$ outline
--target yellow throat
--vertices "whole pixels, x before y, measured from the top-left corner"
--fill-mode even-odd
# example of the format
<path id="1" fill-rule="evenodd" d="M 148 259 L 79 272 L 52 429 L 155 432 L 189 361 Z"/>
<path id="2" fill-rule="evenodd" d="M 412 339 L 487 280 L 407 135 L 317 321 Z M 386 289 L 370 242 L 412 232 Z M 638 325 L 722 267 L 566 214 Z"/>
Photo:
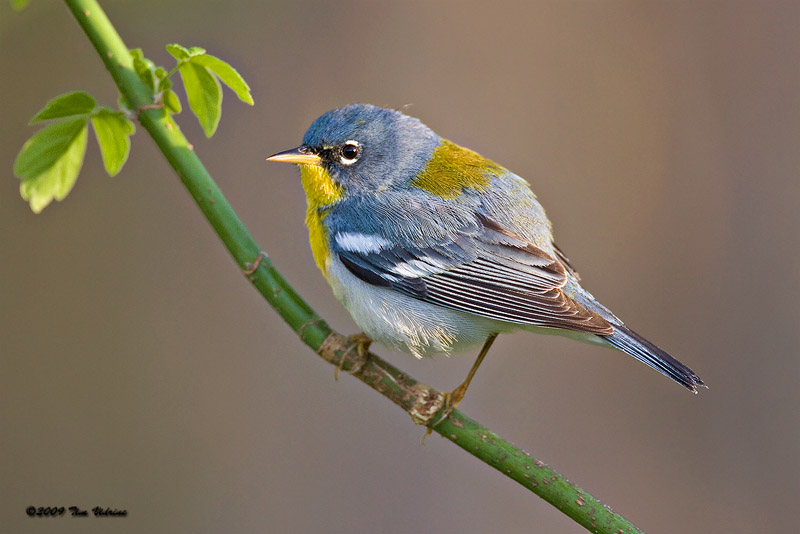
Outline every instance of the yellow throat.
<path id="1" fill-rule="evenodd" d="M 327 262 L 329 255 L 329 244 L 327 234 L 322 224 L 327 212 L 324 208 L 338 201 L 343 197 L 344 191 L 332 178 L 324 168 L 318 165 L 310 164 L 300 164 L 301 180 L 307 199 L 306 223 L 309 230 L 310 243 L 315 262 L 327 279 Z"/>

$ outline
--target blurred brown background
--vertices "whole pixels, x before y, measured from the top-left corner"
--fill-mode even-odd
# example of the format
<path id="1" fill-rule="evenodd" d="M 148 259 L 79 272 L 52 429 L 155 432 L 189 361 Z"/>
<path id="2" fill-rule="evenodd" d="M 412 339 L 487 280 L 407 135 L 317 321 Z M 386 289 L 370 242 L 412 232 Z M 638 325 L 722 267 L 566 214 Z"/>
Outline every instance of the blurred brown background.
<path id="1" fill-rule="evenodd" d="M 109 15 L 129 47 L 140 47 L 157 63 L 172 64 L 164 44 L 199 45 L 234 64 L 252 85 L 256 106 L 250 109 L 226 91 L 223 118 L 214 140 L 206 141 L 188 110 L 179 119 L 198 153 L 272 260 L 335 327 L 350 334 L 356 328 L 336 302 L 312 261 L 303 220 L 304 201 L 296 169 L 263 162 L 268 154 L 297 145 L 311 120 L 330 108 L 359 101 L 407 109 L 442 135 L 500 162 L 530 180 L 555 225 L 558 242 L 581 271 L 587 288 L 638 330 L 694 368 L 711 388 L 695 396 L 624 355 L 562 339 L 521 334 L 501 337 L 461 406 L 466 412 L 557 468 L 648 532 L 793 532 L 800 486 L 797 347 L 800 342 L 800 179 L 800 34 L 797 2 L 534 2 L 524 7 L 500 3 L 216 2 L 106 2 Z M 555 509 L 435 435 L 420 446 L 423 431 L 398 409 L 347 375 L 335 383 L 332 368 L 307 350 L 246 282 L 143 129 L 134 137 L 132 158 L 118 178 L 106 177 L 93 137 L 78 184 L 68 198 L 35 217 L 21 199 L 11 169 L 16 152 L 35 129 L 25 124 L 51 96 L 83 88 L 111 106 L 117 94 L 93 49 L 62 4 L 35 0 L 22 14 L 0 6 L 2 122 L 0 201 L 0 425 L 0 522 L 6 532 L 421 532 L 584 532 Z M 450 389 L 464 377 L 473 356 L 417 362 L 403 354 L 387 354 L 390 360 L 432 386 Z M 27 505 L 106 506 L 129 510 L 128 519 L 28 519 Z"/>

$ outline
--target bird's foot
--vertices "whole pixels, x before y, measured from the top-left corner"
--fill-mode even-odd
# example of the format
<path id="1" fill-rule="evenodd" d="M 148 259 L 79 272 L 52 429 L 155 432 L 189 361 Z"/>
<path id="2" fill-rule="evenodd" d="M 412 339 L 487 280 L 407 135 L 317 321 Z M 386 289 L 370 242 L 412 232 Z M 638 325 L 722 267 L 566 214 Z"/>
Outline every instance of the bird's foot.
<path id="1" fill-rule="evenodd" d="M 361 370 L 368 359 L 369 349 L 372 343 L 372 339 L 363 332 L 348 337 L 348 346 L 339 363 L 334 372 L 334 378 L 338 381 L 339 372 L 342 370 L 346 361 L 350 361 L 352 365 L 348 372 L 354 374 Z M 350 355 L 355 351 L 355 356 Z"/>
<path id="2" fill-rule="evenodd" d="M 436 422 L 426 429 L 426 431 L 422 439 L 422 444 L 424 445 L 426 437 L 432 433 L 434 428 L 450 416 L 451 412 L 456 409 L 461 400 L 463 400 L 467 390 L 468 383 L 464 382 L 450 392 L 443 393 L 444 398 L 443 407 L 443 414 Z"/>
<path id="3" fill-rule="evenodd" d="M 468 385 L 467 383 L 462 383 L 452 391 L 444 393 L 445 400 L 444 401 L 444 410 L 443 414 L 437 422 L 433 425 L 434 427 L 449 417 L 452 411 L 457 408 L 458 405 L 464 397 L 466 393 Z"/>

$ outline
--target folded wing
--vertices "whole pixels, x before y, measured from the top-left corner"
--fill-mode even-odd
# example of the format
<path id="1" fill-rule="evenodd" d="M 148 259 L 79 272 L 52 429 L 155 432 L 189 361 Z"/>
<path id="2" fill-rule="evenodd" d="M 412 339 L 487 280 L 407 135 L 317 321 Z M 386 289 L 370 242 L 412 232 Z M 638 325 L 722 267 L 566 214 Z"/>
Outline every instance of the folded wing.
<path id="1" fill-rule="evenodd" d="M 485 216 L 479 215 L 474 223 L 455 230 L 452 237 L 424 247 L 395 245 L 375 240 L 381 246 L 364 246 L 365 240 L 341 239 L 335 250 L 342 263 L 356 276 L 369 284 L 390 288 L 426 302 L 480 316 L 523 325 L 560 328 L 605 336 L 614 333 L 612 325 L 600 315 L 585 308 L 567 296 L 562 289 L 567 280 L 567 267 L 556 258 Z M 355 243 L 360 246 L 340 246 Z"/>

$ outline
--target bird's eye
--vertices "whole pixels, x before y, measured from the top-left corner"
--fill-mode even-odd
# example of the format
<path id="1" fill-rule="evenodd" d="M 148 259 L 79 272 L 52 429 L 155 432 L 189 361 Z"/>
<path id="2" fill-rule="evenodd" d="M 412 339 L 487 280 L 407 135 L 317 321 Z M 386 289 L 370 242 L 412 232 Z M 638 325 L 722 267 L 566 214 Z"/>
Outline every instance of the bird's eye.
<path id="1" fill-rule="evenodd" d="M 361 149 L 360 145 L 357 141 L 349 140 L 342 146 L 341 151 L 341 155 L 340 162 L 345 165 L 350 165 L 356 162 L 360 155 Z"/>

